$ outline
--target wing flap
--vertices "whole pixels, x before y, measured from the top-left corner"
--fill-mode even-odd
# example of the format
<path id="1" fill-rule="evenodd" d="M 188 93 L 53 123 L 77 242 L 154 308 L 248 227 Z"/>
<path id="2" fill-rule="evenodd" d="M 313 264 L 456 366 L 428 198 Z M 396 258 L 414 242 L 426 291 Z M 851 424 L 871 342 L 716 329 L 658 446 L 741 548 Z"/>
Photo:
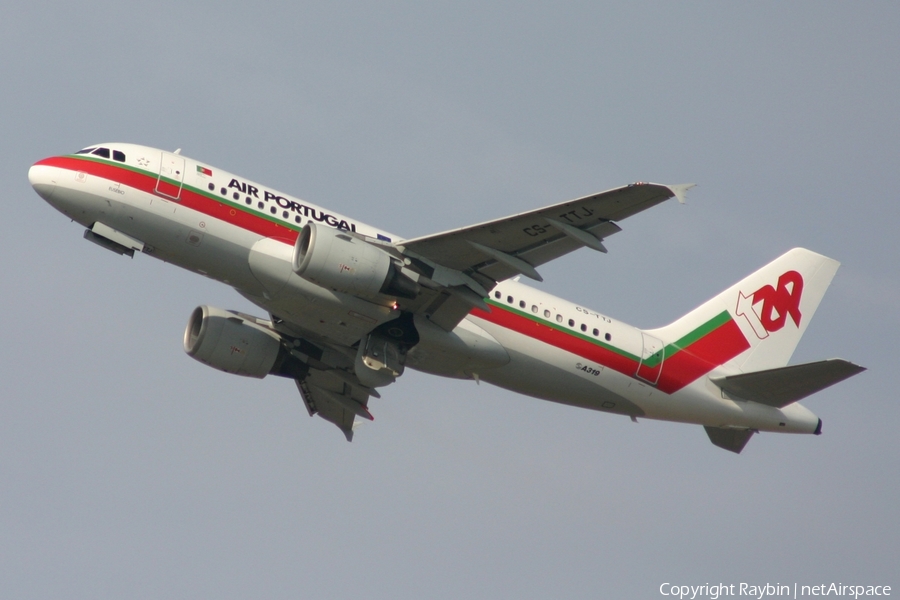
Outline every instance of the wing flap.
<path id="1" fill-rule="evenodd" d="M 756 402 L 779 408 L 789 405 L 861 372 L 867 369 L 842 359 L 832 359 L 821 361 L 711 379 L 711 380 L 732 397 Z"/>
<path id="2" fill-rule="evenodd" d="M 356 417 L 374 420 L 367 408 L 368 399 L 371 394 L 369 390 L 363 386 L 350 384 L 345 377 L 340 377 L 329 371 L 321 371 L 313 369 L 305 378 L 294 380 L 310 416 L 318 414 L 321 418 L 334 424 L 342 431 L 348 441 L 352 441 L 353 432 L 358 423 Z"/>

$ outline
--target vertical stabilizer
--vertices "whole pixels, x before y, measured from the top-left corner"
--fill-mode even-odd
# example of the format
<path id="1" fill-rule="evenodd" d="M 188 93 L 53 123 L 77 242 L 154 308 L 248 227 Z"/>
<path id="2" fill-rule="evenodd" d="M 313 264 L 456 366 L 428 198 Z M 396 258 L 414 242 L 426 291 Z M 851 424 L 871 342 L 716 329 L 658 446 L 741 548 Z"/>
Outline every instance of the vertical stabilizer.
<path id="1" fill-rule="evenodd" d="M 691 337 L 697 331 L 713 321 L 730 320 L 736 324 L 746 341 L 746 349 L 734 357 L 734 362 L 741 371 L 748 372 L 783 367 L 787 364 L 839 266 L 837 261 L 805 249 L 794 248 L 670 325 L 649 333 L 659 337 L 669 344 Z"/>

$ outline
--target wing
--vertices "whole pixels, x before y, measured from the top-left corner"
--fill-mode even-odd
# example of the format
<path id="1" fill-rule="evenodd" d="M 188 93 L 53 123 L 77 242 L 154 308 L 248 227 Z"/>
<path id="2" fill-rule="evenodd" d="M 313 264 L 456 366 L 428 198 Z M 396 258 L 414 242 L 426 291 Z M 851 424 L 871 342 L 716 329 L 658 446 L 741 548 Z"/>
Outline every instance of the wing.
<path id="1" fill-rule="evenodd" d="M 670 185 L 636 183 L 630 185 L 531 211 L 459 229 L 398 242 L 394 245 L 424 277 L 423 283 L 437 291 L 437 298 L 423 308 L 426 315 L 445 329 L 450 330 L 475 306 L 484 308 L 483 299 L 497 282 L 519 275 L 542 281 L 536 267 L 584 246 L 606 253 L 601 240 L 621 230 L 615 223 L 675 196 L 682 202 L 685 193 L 694 184 Z"/>
<path id="2" fill-rule="evenodd" d="M 352 374 L 344 374 L 333 370 L 327 371 L 311 369 L 306 377 L 295 381 L 310 416 L 317 414 L 324 419 L 336 425 L 344 434 L 348 441 L 352 441 L 354 429 L 357 423 L 356 417 L 374 420 L 367 408 L 368 399 L 374 390 L 366 388 L 357 382 L 354 383 Z"/>
<path id="3" fill-rule="evenodd" d="M 470 227 L 394 243 L 358 236 L 391 255 L 398 269 L 422 288 L 415 298 L 403 298 L 401 315 L 422 314 L 449 332 L 475 307 L 490 310 L 484 300 L 497 282 L 521 274 L 540 280 L 536 267 L 584 246 L 606 253 L 602 239 L 620 230 L 616 222 L 675 196 L 681 199 L 691 185 L 673 186 L 639 183 Z M 358 374 L 362 346 L 347 346 L 314 334 L 299 323 L 289 322 L 274 314 L 266 325 L 282 336 L 284 347 L 302 366 L 281 373 L 294 378 L 308 412 L 335 424 L 351 441 L 358 416 L 372 421 L 367 405 L 371 396 L 380 397 L 372 382 L 363 385 Z M 398 320 L 388 321 L 397 329 Z M 251 301 L 266 306 L 257 299 L 250 297 Z"/>
<path id="4" fill-rule="evenodd" d="M 375 420 L 367 408 L 369 397 L 380 397 L 378 391 L 361 383 L 355 373 L 353 358 L 357 351 L 350 347 L 335 344 L 305 330 L 300 326 L 271 314 L 271 321 L 254 320 L 258 324 L 268 327 L 281 336 L 284 349 L 303 366 L 279 371 L 279 375 L 293 377 L 310 416 L 318 415 L 325 420 L 335 424 L 344 434 L 348 441 L 352 441 L 353 431 L 358 423 L 356 417 Z"/>

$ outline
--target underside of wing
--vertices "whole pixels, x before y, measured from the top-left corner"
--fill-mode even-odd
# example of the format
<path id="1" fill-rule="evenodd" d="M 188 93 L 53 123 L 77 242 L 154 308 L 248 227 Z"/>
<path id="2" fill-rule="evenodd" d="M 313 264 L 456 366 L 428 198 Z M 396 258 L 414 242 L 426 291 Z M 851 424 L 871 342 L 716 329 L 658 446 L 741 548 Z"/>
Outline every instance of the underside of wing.
<path id="1" fill-rule="evenodd" d="M 353 357 L 359 350 L 335 344 L 313 334 L 297 324 L 273 315 L 269 325 L 281 336 L 285 347 L 294 359 L 305 365 L 303 370 L 295 370 L 295 382 L 310 416 L 316 415 L 336 425 L 344 434 L 348 441 L 352 441 L 354 427 L 359 423 L 358 419 L 375 420 L 368 409 L 369 397 L 380 397 L 376 390 L 363 384 L 356 374 Z"/>
<path id="2" fill-rule="evenodd" d="M 317 414 L 324 419 L 336 425 L 344 434 L 348 441 L 352 441 L 353 433 L 358 417 L 370 420 L 375 420 L 367 408 L 368 399 L 370 395 L 367 389 L 359 385 L 355 385 L 335 372 L 314 370 L 313 368 L 305 378 L 295 380 L 310 417 Z"/>

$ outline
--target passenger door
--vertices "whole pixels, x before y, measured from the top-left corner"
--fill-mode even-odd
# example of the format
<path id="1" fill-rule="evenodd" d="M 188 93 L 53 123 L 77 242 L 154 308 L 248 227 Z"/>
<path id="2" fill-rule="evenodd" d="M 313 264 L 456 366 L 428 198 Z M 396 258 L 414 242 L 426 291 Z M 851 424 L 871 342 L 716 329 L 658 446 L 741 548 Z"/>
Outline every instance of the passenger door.
<path id="1" fill-rule="evenodd" d="M 164 197 L 175 200 L 179 199 L 183 184 L 185 163 L 185 159 L 179 155 L 166 152 L 162 152 L 161 156 L 159 174 L 155 192 Z"/>

